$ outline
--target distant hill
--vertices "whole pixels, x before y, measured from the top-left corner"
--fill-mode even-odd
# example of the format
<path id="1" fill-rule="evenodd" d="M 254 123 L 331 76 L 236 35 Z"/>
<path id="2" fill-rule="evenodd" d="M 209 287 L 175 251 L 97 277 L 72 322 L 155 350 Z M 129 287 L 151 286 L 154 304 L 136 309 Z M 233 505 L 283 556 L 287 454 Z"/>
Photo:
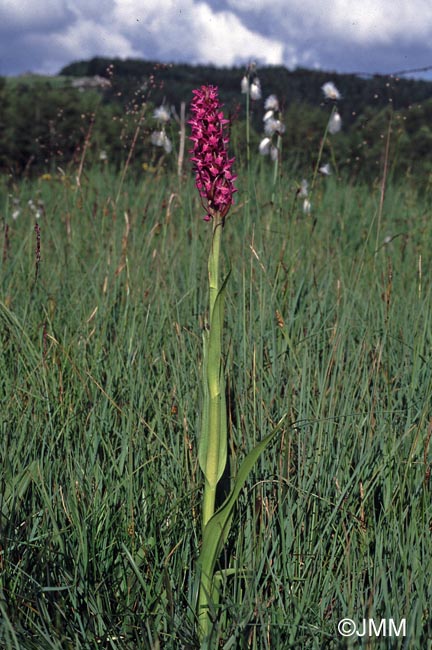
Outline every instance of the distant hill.
<path id="1" fill-rule="evenodd" d="M 28 74 L 13 78 L 0 78 L 0 170 L 15 176 L 65 168 L 70 164 L 79 164 L 84 148 L 87 164 L 108 160 L 110 165 L 120 169 L 126 159 L 139 173 L 144 162 L 149 165 L 161 164 L 175 166 L 175 154 L 179 145 L 178 117 L 181 102 L 191 103 L 193 89 L 203 84 L 218 85 L 225 112 L 231 119 L 232 145 L 239 160 L 245 159 L 246 108 L 245 95 L 241 95 L 241 81 L 246 71 L 243 67 L 221 68 L 213 66 L 163 63 L 133 59 L 97 58 L 71 63 L 53 77 Z M 416 186 L 430 187 L 432 176 L 432 82 L 378 75 L 368 77 L 305 69 L 289 70 L 282 66 L 258 67 L 263 97 L 251 103 L 250 148 L 256 152 L 263 135 L 264 100 L 271 94 L 277 95 L 286 129 L 283 138 L 283 162 L 291 174 L 308 175 L 314 168 L 320 150 L 325 162 L 331 161 L 334 172 L 346 178 L 374 182 L 382 176 L 384 150 L 388 141 L 387 159 L 390 177 L 413 181 Z M 154 108 L 163 102 L 172 110 L 172 119 L 167 127 L 173 146 L 173 156 L 154 146 L 152 132 L 160 128 L 154 115 Z M 342 96 L 336 105 L 342 119 L 342 130 L 323 141 L 333 102 L 323 98 L 322 85 L 329 81 L 333 81 Z"/>
<path id="2" fill-rule="evenodd" d="M 113 59 L 98 57 L 72 63 L 61 70 L 59 74 L 68 77 L 86 77 L 97 76 L 110 78 L 112 82 L 112 97 L 129 101 L 140 91 L 148 95 L 148 99 L 156 104 L 165 99 L 168 103 L 177 105 L 182 101 L 190 101 L 193 88 L 209 83 L 219 86 L 221 98 L 229 109 L 234 110 L 237 104 L 244 105 L 240 90 L 240 82 L 246 70 L 242 67 L 222 68 L 206 65 L 168 64 L 136 59 Z M 342 99 L 339 103 L 339 110 L 346 125 L 352 123 L 358 114 L 368 106 L 378 110 L 391 104 L 395 110 L 403 109 L 432 98 L 432 82 L 378 75 L 367 78 L 352 74 L 339 74 L 335 72 L 304 69 L 289 70 L 282 66 L 267 66 L 258 68 L 257 73 L 261 82 L 264 98 L 271 94 L 277 95 L 284 110 L 292 104 L 308 104 L 316 107 L 323 103 L 322 85 L 330 80 L 335 83 L 342 95 Z"/>

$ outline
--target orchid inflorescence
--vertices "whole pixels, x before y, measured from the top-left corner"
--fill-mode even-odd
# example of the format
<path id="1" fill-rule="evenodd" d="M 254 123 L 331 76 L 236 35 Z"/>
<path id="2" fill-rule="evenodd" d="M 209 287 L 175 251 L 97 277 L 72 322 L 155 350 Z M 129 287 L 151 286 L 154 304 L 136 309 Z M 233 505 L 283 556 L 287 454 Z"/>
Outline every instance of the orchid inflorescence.
<path id="1" fill-rule="evenodd" d="M 192 118 L 189 122 L 192 128 L 192 134 L 190 138 L 193 143 L 193 148 L 190 152 L 195 174 L 195 182 L 207 213 L 204 219 L 208 222 L 218 213 L 223 221 L 233 202 L 233 195 L 235 191 L 234 182 L 237 177 L 232 173 L 232 165 L 235 158 L 229 158 L 227 147 L 229 140 L 227 130 L 228 120 L 224 118 L 216 87 L 209 85 L 193 91 L 194 98 L 191 104 Z"/>

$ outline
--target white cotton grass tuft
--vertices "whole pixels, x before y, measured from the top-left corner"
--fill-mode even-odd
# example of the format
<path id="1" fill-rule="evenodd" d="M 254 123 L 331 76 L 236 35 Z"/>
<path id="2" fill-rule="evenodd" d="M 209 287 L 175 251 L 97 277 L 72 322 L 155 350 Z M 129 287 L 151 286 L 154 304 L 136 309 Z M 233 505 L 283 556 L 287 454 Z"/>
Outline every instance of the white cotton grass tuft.
<path id="1" fill-rule="evenodd" d="M 306 179 L 302 179 L 300 187 L 298 191 L 298 196 L 302 198 L 304 198 L 308 196 L 308 182 Z"/>
<path id="2" fill-rule="evenodd" d="M 153 145 L 164 148 L 165 152 L 169 154 L 172 150 L 172 144 L 165 131 L 165 126 L 171 119 L 170 109 L 164 104 L 154 109 L 153 118 L 157 121 L 160 128 L 151 134 L 150 138 Z"/>
<path id="3" fill-rule="evenodd" d="M 318 170 L 322 175 L 327 176 L 331 175 L 330 163 L 327 163 L 318 168 L 320 169 Z"/>
<path id="4" fill-rule="evenodd" d="M 250 85 L 250 89 L 249 90 L 250 94 L 250 98 L 255 101 L 261 99 L 262 95 L 261 89 L 261 85 L 258 77 L 255 77 L 253 81 Z"/>
<path id="5" fill-rule="evenodd" d="M 262 155 L 268 155 L 270 152 L 271 143 L 271 139 L 268 137 L 264 137 L 261 141 L 259 145 L 259 153 Z"/>
<path id="6" fill-rule="evenodd" d="M 311 213 L 312 205 L 309 199 L 305 198 L 303 204 L 303 210 L 304 214 L 309 214 Z"/>
<path id="7" fill-rule="evenodd" d="M 265 101 L 264 106 L 265 110 L 275 112 L 279 111 L 279 104 L 277 96 L 273 94 L 270 94 Z"/>
<path id="8" fill-rule="evenodd" d="M 264 131 L 267 136 L 271 136 L 276 133 L 280 135 L 285 132 L 285 125 L 279 120 L 273 117 L 269 117 L 269 118 L 265 120 L 264 127 Z"/>
<path id="9" fill-rule="evenodd" d="M 264 156 L 269 154 L 271 159 L 274 163 L 278 159 L 279 151 L 277 146 L 273 145 L 271 139 L 268 137 L 264 137 L 261 141 L 259 145 L 259 153 Z"/>
<path id="10" fill-rule="evenodd" d="M 164 105 L 161 105 L 155 109 L 153 113 L 153 117 L 158 121 L 164 124 L 168 123 L 170 119 L 170 112 L 169 108 Z"/>
<path id="11" fill-rule="evenodd" d="M 326 82 L 322 87 L 322 90 L 326 99 L 328 99 L 337 101 L 337 100 L 341 99 L 341 95 L 334 83 L 332 81 L 328 81 L 330 82 Z"/>
<path id="12" fill-rule="evenodd" d="M 20 216 L 21 212 L 20 204 L 20 200 L 17 196 L 12 198 L 12 203 L 14 208 L 12 212 L 12 219 L 15 220 Z"/>
<path id="13" fill-rule="evenodd" d="M 263 117 L 265 137 L 261 141 L 259 145 L 259 153 L 262 155 L 269 155 L 271 160 L 275 163 L 275 174 L 274 179 L 276 178 L 277 170 L 277 162 L 278 164 L 281 148 L 281 137 L 285 130 L 285 126 L 279 118 L 278 120 L 275 114 L 277 114 L 280 118 L 278 97 L 273 94 L 268 96 L 264 103 L 265 113 Z M 276 144 L 273 143 L 274 136 L 277 136 Z"/>
<path id="14" fill-rule="evenodd" d="M 333 112 L 330 118 L 328 127 L 329 133 L 333 135 L 337 133 L 341 130 L 342 126 L 342 120 L 340 115 L 338 111 L 334 112 Z"/>
<path id="15" fill-rule="evenodd" d="M 31 199 L 30 199 L 27 204 L 33 216 L 37 219 L 41 218 L 42 215 L 43 217 L 44 211 L 44 204 L 43 200 L 39 199 L 35 202 Z"/>
<path id="16" fill-rule="evenodd" d="M 279 155 L 279 151 L 277 146 L 273 145 L 271 145 L 270 150 L 270 157 L 273 162 L 277 161 Z"/>
<path id="17" fill-rule="evenodd" d="M 245 75 L 244 75 L 241 81 L 241 93 L 243 94 L 247 94 L 249 91 L 249 80 L 247 76 Z"/>
<path id="18" fill-rule="evenodd" d="M 171 153 L 172 149 L 172 144 L 170 140 L 166 134 L 162 129 L 161 131 L 156 131 L 152 132 L 151 137 L 151 142 L 154 146 L 163 147 L 167 153 Z"/>

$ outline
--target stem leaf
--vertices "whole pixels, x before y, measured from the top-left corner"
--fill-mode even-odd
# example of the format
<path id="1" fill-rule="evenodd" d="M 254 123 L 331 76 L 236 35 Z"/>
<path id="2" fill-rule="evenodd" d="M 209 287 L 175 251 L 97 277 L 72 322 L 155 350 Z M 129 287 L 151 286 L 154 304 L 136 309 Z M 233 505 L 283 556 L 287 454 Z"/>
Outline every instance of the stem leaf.
<path id="1" fill-rule="evenodd" d="M 211 622 L 209 616 L 208 607 L 215 604 L 214 588 L 215 584 L 214 571 L 217 559 L 229 534 L 234 507 L 241 491 L 250 473 L 261 454 L 272 442 L 281 428 L 286 416 L 284 415 L 273 430 L 249 452 L 240 465 L 235 482 L 227 499 L 207 523 L 204 529 L 201 551 L 198 562 L 201 573 L 199 605 L 199 618 L 202 632 L 205 638 L 210 632 Z"/>

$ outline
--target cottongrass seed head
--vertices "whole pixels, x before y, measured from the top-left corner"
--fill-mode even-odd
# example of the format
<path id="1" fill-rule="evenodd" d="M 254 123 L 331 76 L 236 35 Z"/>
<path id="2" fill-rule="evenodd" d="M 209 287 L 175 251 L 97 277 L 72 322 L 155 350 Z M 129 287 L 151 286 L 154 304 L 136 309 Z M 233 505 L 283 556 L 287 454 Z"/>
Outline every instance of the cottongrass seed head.
<path id="1" fill-rule="evenodd" d="M 336 101 L 340 99 L 341 99 L 341 95 L 334 83 L 330 81 L 323 84 L 322 89 L 322 90 L 326 99 L 328 99 Z"/>

